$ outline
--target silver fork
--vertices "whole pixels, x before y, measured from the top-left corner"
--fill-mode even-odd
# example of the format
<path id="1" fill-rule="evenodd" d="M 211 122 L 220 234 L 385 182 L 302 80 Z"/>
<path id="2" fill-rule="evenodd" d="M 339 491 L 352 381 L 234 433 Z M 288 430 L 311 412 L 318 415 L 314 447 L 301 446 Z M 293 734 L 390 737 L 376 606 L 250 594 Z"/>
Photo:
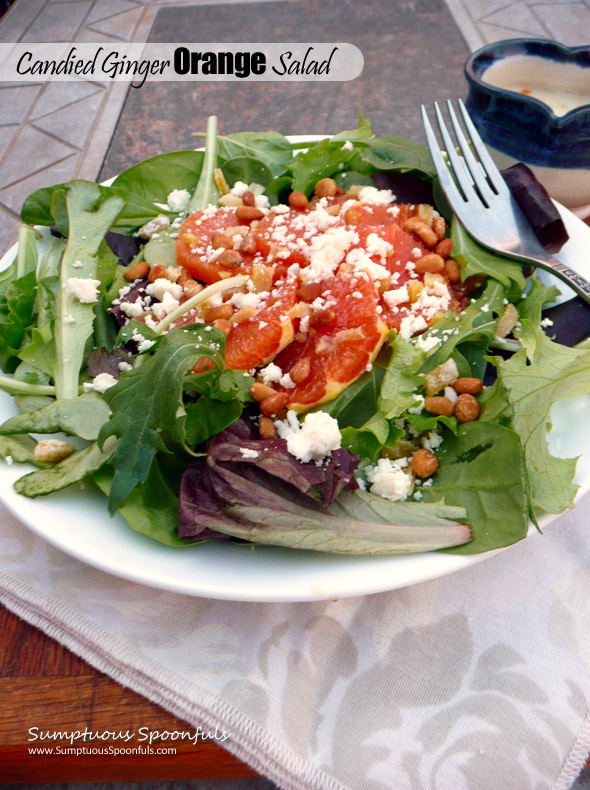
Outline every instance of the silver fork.
<path id="1" fill-rule="evenodd" d="M 579 274 L 547 253 L 536 237 L 531 226 L 513 197 L 501 174 L 488 153 L 463 103 L 459 99 L 459 109 L 471 140 L 471 146 L 462 129 L 451 102 L 447 102 L 450 119 L 462 156 L 458 154 L 444 121 L 438 103 L 433 105 L 449 162 L 445 161 L 424 105 L 421 113 L 430 150 L 441 186 L 453 211 L 471 236 L 490 251 L 512 258 L 524 264 L 532 264 L 548 271 L 561 279 L 590 304 L 590 283 Z"/>

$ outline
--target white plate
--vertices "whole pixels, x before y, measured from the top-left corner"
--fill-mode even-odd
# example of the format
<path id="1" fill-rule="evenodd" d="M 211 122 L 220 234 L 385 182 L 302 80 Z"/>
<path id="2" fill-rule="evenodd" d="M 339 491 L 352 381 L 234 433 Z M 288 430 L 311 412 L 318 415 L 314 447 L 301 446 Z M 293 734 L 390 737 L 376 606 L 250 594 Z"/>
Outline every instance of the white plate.
<path id="1" fill-rule="evenodd" d="M 104 571 L 143 584 L 189 595 L 244 601 L 307 601 L 368 594 L 407 586 L 453 572 L 481 561 L 498 551 L 469 556 L 449 555 L 437 552 L 400 556 L 354 557 L 260 546 L 235 545 L 221 542 L 180 548 L 166 547 L 134 531 L 120 515 L 109 519 L 105 498 L 90 487 L 73 486 L 68 490 L 34 500 L 19 496 L 12 487 L 13 482 L 33 467 L 0 464 L 0 500 L 32 530 L 68 554 Z M 579 495 L 590 488 L 590 395 L 560 402 L 553 409 L 551 439 L 553 453 L 564 457 L 579 457 L 575 481 L 581 485 Z M 590 228 L 570 212 L 561 209 L 571 238 L 557 257 L 590 279 L 590 260 L 586 252 L 590 246 Z M 0 391 L 0 423 L 15 413 L 12 397 Z M 16 244 L 0 262 L 0 270 L 9 265 L 16 253 Z M 567 299 L 574 294 L 550 276 L 543 274 L 543 279 L 559 285 Z M 41 249 L 46 245 L 49 234 L 45 228 Z M 545 526 L 555 517 L 543 517 L 540 523 Z"/>

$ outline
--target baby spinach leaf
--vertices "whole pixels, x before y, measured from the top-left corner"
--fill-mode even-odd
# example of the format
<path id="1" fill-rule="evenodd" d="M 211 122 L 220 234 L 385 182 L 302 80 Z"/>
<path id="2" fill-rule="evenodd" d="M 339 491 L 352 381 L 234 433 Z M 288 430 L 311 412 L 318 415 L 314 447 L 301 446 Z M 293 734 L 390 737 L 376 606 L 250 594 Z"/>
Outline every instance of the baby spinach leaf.
<path id="1" fill-rule="evenodd" d="M 118 436 L 120 441 L 112 461 L 114 476 L 109 498 L 109 511 L 113 514 L 135 487 L 145 480 L 156 452 L 164 447 L 162 432 L 179 441 L 184 439 L 182 396 L 183 377 L 199 359 L 207 358 L 220 370 L 223 366 L 223 353 L 225 345 L 225 334 L 215 329 L 205 333 L 201 327 L 193 325 L 172 330 L 162 338 L 155 354 L 146 357 L 141 367 L 137 365 L 114 386 L 107 390 L 104 397 L 112 411 L 112 417 L 100 431 L 99 442 L 104 443 L 108 436 Z"/>
<path id="2" fill-rule="evenodd" d="M 74 399 L 65 399 L 54 401 L 39 410 L 18 415 L 7 420 L 0 427 L 0 434 L 38 433 L 45 434 L 50 434 L 62 431 L 90 441 L 96 440 L 103 424 L 108 421 L 111 411 L 101 396 L 96 393 L 88 393 Z"/>
<path id="3" fill-rule="evenodd" d="M 218 157 L 224 163 L 237 157 L 248 158 L 264 162 L 274 176 L 281 175 L 292 156 L 291 143 L 284 136 L 274 132 L 244 132 L 217 137 Z M 240 179 L 247 183 L 251 182 L 245 179 Z M 222 167 L 225 175 L 225 166 Z"/>
<path id="4" fill-rule="evenodd" d="M 134 489 L 120 506 L 118 510 L 133 529 L 159 542 L 169 546 L 182 546 L 193 545 L 196 541 L 178 539 L 178 497 L 169 486 L 162 473 L 157 455 L 153 461 L 145 481 Z M 114 469 L 109 465 L 105 465 L 93 474 L 94 480 L 103 493 L 109 496 L 114 476 Z"/>
<path id="5" fill-rule="evenodd" d="M 287 166 L 287 170 L 293 177 L 292 189 L 307 194 L 311 193 L 315 185 L 320 179 L 331 176 L 339 170 L 339 164 L 346 165 L 354 155 L 354 151 L 344 150 L 340 141 L 334 142 L 327 138 L 311 146 L 307 151 L 297 154 Z"/>
<path id="6" fill-rule="evenodd" d="M 225 402 L 211 398 L 203 394 L 197 401 L 186 406 L 186 419 L 184 427 L 187 445 L 198 445 L 227 428 L 241 416 L 243 406 L 236 398 Z"/>
<path id="7" fill-rule="evenodd" d="M 499 425 L 479 421 L 461 425 L 456 436 L 448 434 L 437 453 L 440 465 L 431 487 L 421 487 L 423 502 L 433 502 L 444 498 L 445 504 L 463 507 L 467 510 L 467 520 L 473 528 L 473 540 L 468 544 L 452 549 L 453 553 L 470 554 L 510 545 L 525 537 L 528 529 L 528 512 L 525 475 L 522 448 L 518 434 L 514 431 Z"/>
<path id="8" fill-rule="evenodd" d="M 74 453 L 59 463 L 52 467 L 30 473 L 20 478 L 15 482 L 14 487 L 18 493 L 31 498 L 42 496 L 64 489 L 70 485 L 81 481 L 104 465 L 112 455 L 117 443 L 116 438 L 110 437 L 104 444 L 102 448 L 96 443 Z"/>
<path id="9" fill-rule="evenodd" d="M 14 461 L 20 463 L 33 463 L 33 454 L 37 443 L 31 436 L 25 435 L 0 436 L 0 457 L 5 458 L 10 458 Z"/>
<path id="10" fill-rule="evenodd" d="M 152 216 L 162 213 L 162 209 L 152 205 L 157 202 L 166 204 L 168 194 L 175 189 L 185 189 L 192 193 L 196 187 L 203 164 L 204 155 L 202 151 L 183 150 L 155 156 L 138 163 L 116 177 L 112 185 L 115 194 L 123 194 L 131 196 L 134 201 L 141 197 L 142 203 L 151 204 L 153 211 Z M 131 217 L 131 205 L 126 205 L 122 216 L 126 218 Z"/>
<path id="11" fill-rule="evenodd" d="M 232 158 L 224 162 L 221 169 L 228 184 L 232 187 L 237 181 L 241 181 L 247 184 L 256 183 L 266 187 L 273 179 L 273 174 L 269 167 L 261 160 L 246 156 Z"/>

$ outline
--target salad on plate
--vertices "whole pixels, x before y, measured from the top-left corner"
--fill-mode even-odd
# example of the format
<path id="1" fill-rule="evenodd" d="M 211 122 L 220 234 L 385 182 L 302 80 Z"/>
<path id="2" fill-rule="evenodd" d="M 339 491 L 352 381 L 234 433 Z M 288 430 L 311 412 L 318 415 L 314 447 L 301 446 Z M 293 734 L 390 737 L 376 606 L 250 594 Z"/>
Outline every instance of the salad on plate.
<path id="1" fill-rule="evenodd" d="M 551 322 L 541 314 L 560 294 L 512 261 L 490 254 L 469 237 L 447 207 L 426 148 L 396 137 L 377 137 L 362 114 L 357 128 L 324 139 L 293 141 L 275 132 L 218 135 L 216 118 L 209 118 L 204 150 L 171 152 L 140 162 L 105 185 L 80 180 L 41 189 L 26 198 L 15 259 L 0 273 L 0 388 L 14 396 L 15 414 L 0 426 L 0 455 L 8 462 L 35 465 L 14 484 L 19 495 L 35 498 L 81 484 L 99 487 L 111 515 L 119 511 L 132 528 L 172 547 L 226 539 L 346 554 L 391 554 L 436 550 L 472 554 L 510 545 L 524 538 L 536 513 L 559 513 L 574 505 L 576 459 L 557 458 L 550 454 L 547 434 L 551 408 L 559 400 L 590 392 L 590 345 L 569 348 L 551 340 Z"/>

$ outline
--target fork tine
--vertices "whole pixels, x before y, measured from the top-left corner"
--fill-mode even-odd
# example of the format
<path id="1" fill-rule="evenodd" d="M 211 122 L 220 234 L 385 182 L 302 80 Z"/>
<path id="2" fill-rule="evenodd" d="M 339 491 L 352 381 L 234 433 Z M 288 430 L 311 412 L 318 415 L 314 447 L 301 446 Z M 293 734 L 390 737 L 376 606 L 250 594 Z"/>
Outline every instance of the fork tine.
<path id="1" fill-rule="evenodd" d="M 461 127 L 451 101 L 447 101 L 447 105 L 452 125 L 467 167 L 481 194 L 484 200 L 489 206 L 494 198 L 497 197 L 496 193 L 491 189 L 479 163 L 475 158 Z"/>
<path id="2" fill-rule="evenodd" d="M 465 164 L 456 152 L 454 144 L 449 134 L 439 106 L 438 102 L 434 102 L 434 107 L 439 127 L 443 140 L 448 158 L 450 160 L 453 172 L 465 197 L 466 201 L 480 200 L 475 191 L 470 174 Z"/>
<path id="3" fill-rule="evenodd" d="M 493 161 L 473 123 L 462 100 L 459 98 L 458 103 L 466 127 L 471 138 L 472 144 L 489 179 L 499 194 L 504 195 L 509 194 L 508 188 L 499 170 Z"/>
<path id="4" fill-rule="evenodd" d="M 465 205 L 465 201 L 454 181 L 450 173 L 447 165 L 441 153 L 440 146 L 436 137 L 428 116 L 425 106 L 423 104 L 421 108 L 424 127 L 429 147 L 435 168 L 442 188 L 452 208 Z"/>

